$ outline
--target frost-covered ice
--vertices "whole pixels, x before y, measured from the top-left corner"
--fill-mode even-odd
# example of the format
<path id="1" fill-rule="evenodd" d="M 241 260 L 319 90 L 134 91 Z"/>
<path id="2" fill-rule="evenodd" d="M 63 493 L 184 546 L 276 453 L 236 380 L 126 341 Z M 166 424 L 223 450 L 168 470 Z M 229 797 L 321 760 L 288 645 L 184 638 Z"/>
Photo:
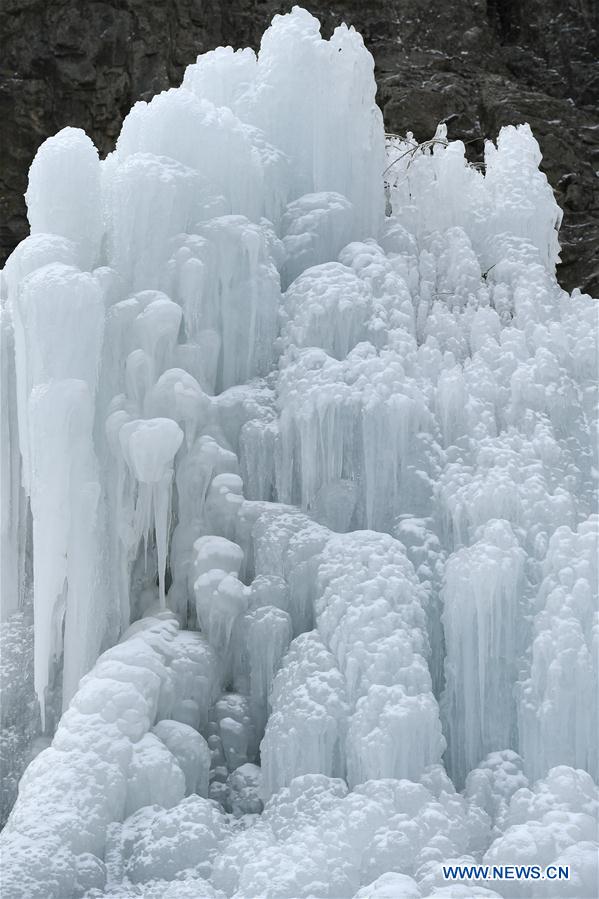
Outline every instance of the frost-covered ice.
<path id="1" fill-rule="evenodd" d="M 32 165 L 27 197 L 31 234 L 13 253 L 1 274 L 2 472 L 2 647 L 2 709 L 3 816 L 14 799 L 14 783 L 31 757 L 2 837 L 2 899 L 199 899 L 391 899 L 529 897 L 592 899 L 597 895 L 598 515 L 596 301 L 576 290 L 570 297 L 557 284 L 559 210 L 539 165 L 539 148 L 527 125 L 505 127 L 485 149 L 485 174 L 467 164 L 462 143 L 448 141 L 442 123 L 428 148 L 419 148 L 411 136 L 385 138 L 370 55 L 356 32 L 341 25 L 326 42 L 312 16 L 297 7 L 265 32 L 260 52 L 219 47 L 188 67 L 181 86 L 132 107 L 113 152 L 103 161 L 83 132 L 68 127 L 42 145 Z M 446 882 L 443 863 L 570 865 L 569 882 Z"/>

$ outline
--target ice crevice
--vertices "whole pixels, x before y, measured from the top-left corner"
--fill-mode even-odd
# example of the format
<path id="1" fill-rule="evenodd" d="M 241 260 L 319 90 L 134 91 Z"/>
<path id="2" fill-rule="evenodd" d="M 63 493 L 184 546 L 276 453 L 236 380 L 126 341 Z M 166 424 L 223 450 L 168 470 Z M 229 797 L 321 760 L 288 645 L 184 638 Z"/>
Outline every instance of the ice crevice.
<path id="1" fill-rule="evenodd" d="M 2 372 L 2 632 L 32 642 L 24 623 L 33 607 L 33 670 L 11 672 L 8 721 L 33 675 L 29 730 L 42 727 L 2 836 L 2 890 L 7 899 L 199 899 L 328 899 L 558 896 L 542 881 L 448 886 L 441 864 L 570 864 L 572 877 L 558 894 L 582 899 L 597 895 L 597 621 L 596 300 L 557 285 L 559 209 L 540 166 L 540 151 L 528 125 L 506 126 L 485 149 L 485 174 L 466 163 L 464 146 L 439 126 L 434 144 L 419 149 L 411 135 L 385 137 L 370 56 L 359 34 L 343 25 L 324 41 L 317 20 L 297 6 L 267 29 L 259 52 L 219 47 L 187 67 L 182 85 L 132 107 L 112 153 L 102 160 L 84 132 L 68 127 L 42 144 L 31 167 L 27 197 L 31 235 L 18 246 L 0 274 Z"/>

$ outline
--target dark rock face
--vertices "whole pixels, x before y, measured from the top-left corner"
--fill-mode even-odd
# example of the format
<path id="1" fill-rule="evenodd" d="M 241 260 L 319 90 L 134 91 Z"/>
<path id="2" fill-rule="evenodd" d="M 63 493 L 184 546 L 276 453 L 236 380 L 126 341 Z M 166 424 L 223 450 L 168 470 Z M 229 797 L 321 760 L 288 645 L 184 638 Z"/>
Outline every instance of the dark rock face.
<path id="1" fill-rule="evenodd" d="M 439 120 L 447 121 L 449 137 L 464 139 L 471 160 L 480 160 L 485 138 L 494 138 L 501 125 L 528 121 L 541 145 L 544 169 L 565 213 L 561 231 L 562 263 L 557 272 L 565 288 L 580 287 L 597 295 L 599 288 L 599 78 L 599 4 L 592 0 L 391 0 L 307 2 L 303 4 L 319 17 L 326 35 L 343 19 L 360 30 L 376 61 L 380 103 L 389 132 L 413 131 L 418 140 L 432 136 Z M 163 88 L 180 83 L 184 67 L 200 53 L 222 44 L 257 47 L 263 31 L 275 13 L 288 11 L 291 4 L 265 0 L 46 0 L 3 0 L 0 72 L 0 253 L 3 260 L 28 231 L 23 197 L 32 156 L 44 139 L 66 125 L 83 127 L 104 155 L 113 147 L 122 119 L 136 99 L 148 99 Z"/>

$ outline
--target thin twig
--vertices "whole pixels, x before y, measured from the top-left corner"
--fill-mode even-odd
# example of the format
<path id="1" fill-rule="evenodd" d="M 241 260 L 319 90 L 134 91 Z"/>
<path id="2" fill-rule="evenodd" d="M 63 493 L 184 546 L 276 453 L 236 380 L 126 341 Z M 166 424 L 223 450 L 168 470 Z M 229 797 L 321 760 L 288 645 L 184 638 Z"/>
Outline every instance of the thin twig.
<path id="1" fill-rule="evenodd" d="M 408 167 L 419 149 L 423 153 L 434 145 L 437 144 L 447 147 L 448 145 L 448 141 L 433 138 L 427 141 L 425 141 L 412 147 L 403 153 L 390 163 L 383 171 L 383 176 L 399 161 L 410 154 L 412 158 L 408 164 Z"/>

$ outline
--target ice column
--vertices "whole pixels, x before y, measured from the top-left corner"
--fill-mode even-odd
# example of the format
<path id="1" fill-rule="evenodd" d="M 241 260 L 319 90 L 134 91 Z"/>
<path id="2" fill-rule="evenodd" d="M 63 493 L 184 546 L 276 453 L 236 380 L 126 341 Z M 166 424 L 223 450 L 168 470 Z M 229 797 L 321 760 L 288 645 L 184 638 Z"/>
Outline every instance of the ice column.
<path id="1" fill-rule="evenodd" d="M 353 206 L 353 238 L 375 237 L 384 220 L 384 200 L 382 174 L 384 167 L 384 131 L 381 113 L 375 102 L 374 62 L 359 33 L 345 25 L 336 28 L 330 40 L 321 39 L 319 21 L 305 10 L 295 6 L 289 15 L 274 17 L 272 25 L 263 36 L 257 60 L 248 50 L 237 54 L 222 49 L 198 58 L 197 65 L 187 68 L 184 85 L 205 101 L 209 100 L 220 106 L 225 96 L 227 104 L 239 119 L 260 129 L 268 141 L 285 154 L 289 162 L 287 185 L 291 201 L 304 194 L 325 191 L 334 191 L 346 197 Z"/>
<path id="2" fill-rule="evenodd" d="M 273 708 L 261 746 L 262 782 L 263 795 L 266 799 L 291 782 L 295 776 L 308 773 L 320 773 L 332 777 L 345 777 L 345 736 L 349 711 L 345 696 L 345 683 L 333 657 L 315 631 L 300 635 L 293 641 L 274 680 L 270 701 Z"/>
<path id="3" fill-rule="evenodd" d="M 597 622 L 597 564 L 599 549 L 599 518 L 592 515 L 574 531 L 566 526 L 559 527 L 551 538 L 544 566 L 545 576 L 537 597 L 530 675 L 522 685 L 519 707 L 520 739 L 527 773 L 533 778 L 545 776 L 551 767 L 559 763 L 585 769 L 597 779 L 599 763 L 596 746 L 598 729 L 596 700 L 599 688 L 599 626 Z"/>
<path id="4" fill-rule="evenodd" d="M 67 127 L 45 141 L 36 154 L 29 173 L 29 182 L 26 197 L 31 234 L 43 233 L 61 236 L 73 242 L 76 248 L 78 265 L 83 269 L 91 270 L 98 261 L 103 228 L 100 195 L 100 164 L 97 150 L 90 138 L 80 129 Z"/>
<path id="5" fill-rule="evenodd" d="M 17 380 L 17 402 L 24 485 L 31 498 L 34 546 L 35 686 L 43 710 L 52 659 L 59 659 L 62 644 L 62 623 L 65 612 L 63 702 L 68 701 L 81 677 L 95 659 L 111 615 L 110 604 L 105 595 L 107 576 L 100 571 L 104 524 L 93 439 L 94 403 L 103 331 L 104 311 L 101 291 L 94 277 L 69 265 L 55 263 L 34 270 L 10 296 L 15 330 L 15 353 Z"/>
<path id="6" fill-rule="evenodd" d="M 27 536 L 26 528 L 28 507 L 27 499 L 22 486 L 21 459 L 19 451 L 13 328 L 8 307 L 3 302 L 0 312 L 0 516 L 1 523 L 0 536 L 0 595 L 1 599 L 0 620 L 4 620 L 22 604 Z"/>
<path id="7" fill-rule="evenodd" d="M 516 712 L 513 688 L 518 672 L 518 659 L 523 647 L 523 602 L 525 553 L 520 548 L 508 521 L 492 520 L 483 529 L 480 538 L 476 543 L 453 554 L 447 561 L 443 593 L 446 652 L 445 672 L 446 686 L 441 703 L 448 740 L 448 764 L 450 773 L 459 783 L 491 751 L 517 747 Z"/>

